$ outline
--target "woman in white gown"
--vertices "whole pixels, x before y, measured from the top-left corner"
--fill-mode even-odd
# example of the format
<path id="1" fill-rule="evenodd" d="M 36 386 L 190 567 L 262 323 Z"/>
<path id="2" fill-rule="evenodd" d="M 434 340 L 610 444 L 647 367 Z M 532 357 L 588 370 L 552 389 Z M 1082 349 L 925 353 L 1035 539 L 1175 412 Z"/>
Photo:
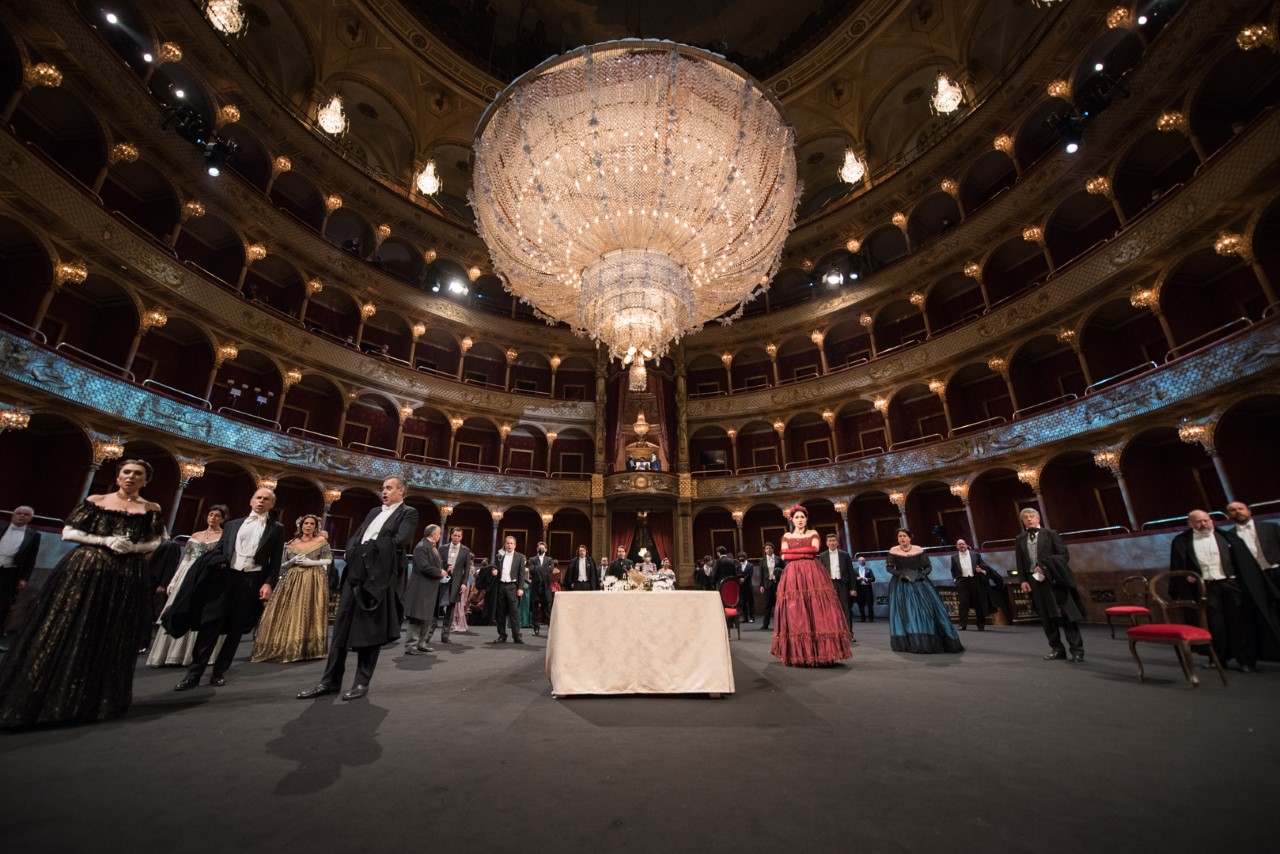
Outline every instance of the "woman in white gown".
<path id="1" fill-rule="evenodd" d="M 172 605 L 174 598 L 191 566 L 211 547 L 218 542 L 222 535 L 222 526 L 230 511 L 224 504 L 211 506 L 206 516 L 207 528 L 192 534 L 184 546 L 180 562 L 166 591 L 168 596 L 164 610 Z M 188 666 L 192 663 L 193 651 L 197 633 L 192 631 L 180 638 L 175 638 L 159 627 L 146 662 L 149 667 L 172 666 Z M 220 637 L 214 656 L 224 641 Z"/>

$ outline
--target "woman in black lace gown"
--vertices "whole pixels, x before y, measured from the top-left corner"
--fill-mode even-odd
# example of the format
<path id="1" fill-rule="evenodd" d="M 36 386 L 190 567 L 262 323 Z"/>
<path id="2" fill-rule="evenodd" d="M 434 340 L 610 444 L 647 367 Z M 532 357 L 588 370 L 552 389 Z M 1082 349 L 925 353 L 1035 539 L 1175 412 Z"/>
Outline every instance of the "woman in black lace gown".
<path id="1" fill-rule="evenodd" d="M 149 639 L 151 591 L 145 556 L 159 546 L 165 533 L 159 506 L 138 495 L 153 474 L 150 464 L 140 460 L 124 460 L 119 466 L 114 493 L 90 496 L 67 517 L 62 539 L 81 544 L 62 559 L 41 591 L 36 609 L 24 626 L 0 669 L 0 727 L 8 728 L 55 723 L 91 722 L 124 715 L 131 703 L 133 674 L 138 651 Z"/>

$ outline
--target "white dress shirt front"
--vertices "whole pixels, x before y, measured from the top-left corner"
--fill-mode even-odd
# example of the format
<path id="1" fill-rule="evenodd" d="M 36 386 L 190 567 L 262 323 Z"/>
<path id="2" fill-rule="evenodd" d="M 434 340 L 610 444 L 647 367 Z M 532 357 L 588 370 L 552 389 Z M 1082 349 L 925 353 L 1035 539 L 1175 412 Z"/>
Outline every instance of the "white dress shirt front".
<path id="1" fill-rule="evenodd" d="M 503 552 L 501 573 L 500 576 L 500 581 L 504 583 L 510 583 L 515 581 L 512 570 L 514 557 L 514 552 Z"/>
<path id="2" fill-rule="evenodd" d="M 257 571 L 261 568 L 254 563 L 254 557 L 266 528 L 267 516 L 262 514 L 251 513 L 242 523 L 237 534 L 234 554 L 232 560 L 232 568 L 242 572 L 248 572 Z"/>
<path id="3" fill-rule="evenodd" d="M 363 536 L 361 542 L 366 543 L 376 538 L 380 532 L 386 521 L 393 512 L 400 507 L 403 501 L 395 504 L 383 506 L 379 515 L 370 523 Z"/>
<path id="4" fill-rule="evenodd" d="M 958 554 L 962 577 L 966 578 L 974 576 L 971 554 L 967 551 Z"/>
<path id="5" fill-rule="evenodd" d="M 1193 536 L 1193 544 L 1197 560 L 1202 570 L 1202 575 L 1205 581 L 1213 581 L 1224 580 L 1226 576 L 1222 569 L 1222 560 L 1216 537 L 1212 531 L 1204 532 L 1194 531 Z"/>

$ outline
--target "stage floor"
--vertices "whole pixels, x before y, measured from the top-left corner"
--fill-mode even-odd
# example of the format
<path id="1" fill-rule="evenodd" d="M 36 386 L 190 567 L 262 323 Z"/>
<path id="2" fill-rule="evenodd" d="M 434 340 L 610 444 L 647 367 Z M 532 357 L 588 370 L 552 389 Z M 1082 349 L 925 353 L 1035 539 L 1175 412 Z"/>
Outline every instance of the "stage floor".
<path id="1" fill-rule="evenodd" d="M 495 629 L 484 626 L 425 657 L 384 650 L 368 699 L 297 701 L 292 695 L 317 683 L 323 664 L 251 665 L 247 640 L 224 688 L 172 693 L 181 670 L 138 668 L 134 705 L 126 718 L 111 723 L 0 735 L 0 842 L 6 852 L 237 851 L 467 850 L 505 852 L 793 850 L 796 844 L 854 851 L 1260 851 L 1275 843 L 1274 794 L 1280 771 L 1280 665 L 1264 663 L 1259 674 L 1228 673 L 1229 688 L 1204 669 L 1198 691 L 1186 687 L 1170 649 L 1146 647 L 1149 682 L 1140 686 L 1125 641 L 1109 639 L 1105 627 L 1085 627 L 1086 664 L 1051 663 L 1038 625 L 961 632 L 965 655 L 912 656 L 889 651 L 887 621 L 858 625 L 852 663 L 828 669 L 783 668 L 768 655 L 770 634 L 749 623 L 732 643 L 737 693 L 730 697 L 551 697 L 542 659 L 546 640 L 525 632 L 527 645 L 488 646 Z"/>

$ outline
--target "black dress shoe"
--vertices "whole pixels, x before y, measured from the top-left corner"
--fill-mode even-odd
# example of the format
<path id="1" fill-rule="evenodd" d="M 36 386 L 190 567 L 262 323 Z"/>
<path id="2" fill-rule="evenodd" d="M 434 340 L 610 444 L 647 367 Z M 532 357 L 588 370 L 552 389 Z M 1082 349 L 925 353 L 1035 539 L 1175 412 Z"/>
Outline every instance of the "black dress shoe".
<path id="1" fill-rule="evenodd" d="M 960 631 L 967 631 L 967 626 L 963 625 L 962 624 L 959 628 Z"/>
<path id="2" fill-rule="evenodd" d="M 1084 657 L 1082 653 L 1073 653 L 1070 659 L 1072 663 L 1084 663 Z"/>
<path id="3" fill-rule="evenodd" d="M 173 690 L 179 692 L 195 689 L 199 684 L 198 680 L 188 677 L 185 678 L 174 686 Z"/>
<path id="4" fill-rule="evenodd" d="M 1251 673 L 1255 670 L 1254 666 L 1247 664 L 1240 664 L 1239 668 L 1240 672 L 1245 673 Z"/>
<path id="5" fill-rule="evenodd" d="M 353 700 L 362 698 L 366 696 L 369 690 L 367 685 L 355 685 L 349 691 L 342 695 L 342 699 L 345 701 Z"/>
<path id="6" fill-rule="evenodd" d="M 405 655 L 419 655 L 426 654 L 424 650 L 415 645 L 405 647 Z"/>
<path id="7" fill-rule="evenodd" d="M 768 626 L 761 626 L 759 630 L 760 631 L 771 631 L 771 628 Z"/>
<path id="8" fill-rule="evenodd" d="M 226 684 L 226 679 L 222 676 L 213 676 L 210 680 L 209 685 L 213 687 L 224 687 Z"/>
<path id="9" fill-rule="evenodd" d="M 490 644 L 499 644 L 506 643 L 506 637 L 499 637 L 495 639 L 488 642 Z"/>
<path id="10" fill-rule="evenodd" d="M 317 698 L 326 695 L 338 693 L 339 689 L 337 686 L 321 683 L 312 688 L 298 693 L 295 698 L 302 700 Z"/>
<path id="11" fill-rule="evenodd" d="M 1044 660 L 1049 660 L 1066 659 L 1066 653 L 1061 650 L 1053 650 L 1050 654 L 1043 656 Z"/>
<path id="12" fill-rule="evenodd" d="M 448 635 L 442 636 L 440 643 L 447 644 L 451 643 L 450 637 Z"/>
<path id="13" fill-rule="evenodd" d="M 521 638 L 515 638 L 513 642 L 516 644 L 525 644 L 525 641 Z"/>
<path id="14" fill-rule="evenodd" d="M 981 632 L 986 630 L 984 625 L 978 625 L 977 630 Z"/>

